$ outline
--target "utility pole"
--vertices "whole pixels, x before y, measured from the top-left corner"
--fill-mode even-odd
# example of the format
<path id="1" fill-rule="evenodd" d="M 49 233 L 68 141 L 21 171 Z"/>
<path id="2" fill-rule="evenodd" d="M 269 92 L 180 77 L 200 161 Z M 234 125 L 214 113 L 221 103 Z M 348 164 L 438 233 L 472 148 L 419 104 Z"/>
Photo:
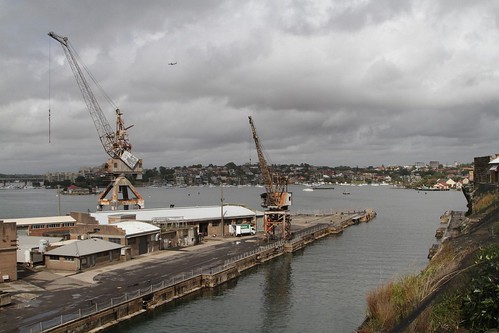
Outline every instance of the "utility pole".
<path id="1" fill-rule="evenodd" d="M 223 185 L 223 183 L 221 183 L 221 184 L 221 236 L 224 237 L 224 208 L 223 210 L 224 204 Z"/>

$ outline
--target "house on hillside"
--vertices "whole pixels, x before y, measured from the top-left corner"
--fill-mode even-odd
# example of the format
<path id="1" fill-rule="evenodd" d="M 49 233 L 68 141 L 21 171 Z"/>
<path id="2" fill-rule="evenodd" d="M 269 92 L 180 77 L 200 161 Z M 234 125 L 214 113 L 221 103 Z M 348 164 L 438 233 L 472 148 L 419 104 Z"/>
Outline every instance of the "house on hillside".
<path id="1" fill-rule="evenodd" d="M 446 183 L 450 189 L 452 189 L 456 188 L 456 183 L 453 179 L 449 178 L 446 182 Z"/>
<path id="2" fill-rule="evenodd" d="M 434 186 L 433 184 L 433 189 L 440 191 L 444 191 L 449 190 L 449 185 L 444 181 L 439 180 Z"/>
<path id="3" fill-rule="evenodd" d="M 82 188 L 75 185 L 70 185 L 67 189 L 67 190 L 66 194 L 73 195 L 86 195 L 90 194 L 90 189 L 88 188 Z"/>

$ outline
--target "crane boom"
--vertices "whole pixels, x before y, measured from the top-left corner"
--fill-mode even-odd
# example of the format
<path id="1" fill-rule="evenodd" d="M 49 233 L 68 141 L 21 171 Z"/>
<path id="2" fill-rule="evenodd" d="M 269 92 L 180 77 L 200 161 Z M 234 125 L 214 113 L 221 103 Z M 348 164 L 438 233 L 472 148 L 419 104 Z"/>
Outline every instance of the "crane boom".
<path id="1" fill-rule="evenodd" d="M 288 208 L 291 204 L 291 193 L 287 191 L 288 178 L 284 176 L 279 176 L 272 171 L 266 160 L 251 116 L 248 116 L 259 160 L 259 166 L 266 189 L 266 193 L 261 193 L 262 207 L 267 208 L 264 214 L 264 231 L 267 237 L 274 238 L 282 238 L 287 240 L 292 238 L 291 227 L 291 220 Z"/>
<path id="2" fill-rule="evenodd" d="M 259 166 L 266 189 L 266 193 L 262 194 L 262 206 L 274 209 L 281 209 L 286 210 L 291 203 L 291 199 L 287 189 L 288 181 L 287 177 L 278 175 L 272 171 L 265 159 L 253 121 L 251 116 L 249 116 L 249 122 L 251 127 L 259 161 Z"/>
<path id="3" fill-rule="evenodd" d="M 82 70 L 75 56 L 75 52 L 67 37 L 63 37 L 58 35 L 51 31 L 48 35 L 59 42 L 62 47 L 86 104 L 93 121 L 99 137 L 105 151 L 111 158 L 122 160 L 132 171 L 140 160 L 131 154 L 131 145 L 128 139 L 127 129 L 124 124 L 120 110 L 116 108 L 116 132 L 113 131 L 88 83 Z"/>
<path id="4" fill-rule="evenodd" d="M 265 186 L 267 193 L 271 193 L 274 192 L 274 187 L 272 179 L 272 171 L 267 163 L 263 153 L 255 127 L 251 116 L 248 116 L 252 132 L 253 137 L 256 147 L 259 162 L 259 166 Z"/>

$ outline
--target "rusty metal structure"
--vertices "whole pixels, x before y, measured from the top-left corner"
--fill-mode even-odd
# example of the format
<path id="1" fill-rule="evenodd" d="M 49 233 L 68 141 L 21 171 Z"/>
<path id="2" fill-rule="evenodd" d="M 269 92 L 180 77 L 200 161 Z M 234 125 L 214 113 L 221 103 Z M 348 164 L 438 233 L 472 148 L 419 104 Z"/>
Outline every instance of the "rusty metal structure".
<path id="1" fill-rule="evenodd" d="M 116 122 L 116 129 L 113 131 L 93 93 L 87 80 L 77 59 L 77 54 L 67 38 L 58 35 L 51 31 L 48 35 L 60 43 L 62 47 L 94 123 L 100 140 L 106 153 L 110 156 L 106 164 L 106 173 L 112 177 L 112 181 L 104 192 L 99 197 L 98 202 L 98 206 L 101 210 L 104 206 L 109 206 L 112 210 L 116 210 L 121 206 L 126 210 L 131 207 L 136 208 L 144 208 L 144 200 L 140 194 L 126 177 L 126 175 L 132 176 L 136 179 L 142 179 L 142 160 L 138 158 L 131 153 L 132 146 L 128 137 L 128 129 L 134 125 L 125 127 L 123 118 L 123 114 L 119 109 L 115 107 Z M 90 78 L 100 87 L 91 74 L 86 70 Z M 106 199 L 107 194 L 112 193 L 111 199 Z M 132 193 L 135 197 L 131 197 Z"/>
<path id="2" fill-rule="evenodd" d="M 274 239 L 291 239 L 291 220 L 289 207 L 292 203 L 292 194 L 288 190 L 288 177 L 280 175 L 273 171 L 267 162 L 262 148 L 251 116 L 249 116 L 249 122 L 256 147 L 259 163 L 259 167 L 263 180 L 265 186 L 266 192 L 261 194 L 261 206 L 267 210 L 264 213 L 264 230 L 266 237 Z"/>

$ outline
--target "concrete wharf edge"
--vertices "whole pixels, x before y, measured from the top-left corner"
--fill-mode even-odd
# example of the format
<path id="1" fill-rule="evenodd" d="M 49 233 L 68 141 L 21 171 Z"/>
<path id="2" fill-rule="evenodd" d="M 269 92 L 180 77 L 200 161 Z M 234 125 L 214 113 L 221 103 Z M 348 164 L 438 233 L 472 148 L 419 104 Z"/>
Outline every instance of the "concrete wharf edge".
<path id="1" fill-rule="evenodd" d="M 290 241 L 280 241 L 264 247 L 265 249 L 254 254 L 233 262 L 227 268 L 212 274 L 200 274 L 173 284 L 153 290 L 152 284 L 150 290 L 142 294 L 139 289 L 139 295 L 91 314 L 83 315 L 76 319 L 39 331 L 52 333 L 73 332 L 100 332 L 118 324 L 173 301 L 205 288 L 214 288 L 240 276 L 242 272 L 287 253 L 292 253 L 304 248 L 311 243 L 330 235 L 342 233 L 344 229 L 359 222 L 370 222 L 376 215 L 375 211 L 362 214 L 363 219 L 358 219 L 359 215 L 345 214 L 338 226 L 331 223 L 321 223 L 301 230 L 299 234 L 305 233 L 303 236 L 299 235 Z M 312 231 L 307 234 L 306 230 Z"/>

